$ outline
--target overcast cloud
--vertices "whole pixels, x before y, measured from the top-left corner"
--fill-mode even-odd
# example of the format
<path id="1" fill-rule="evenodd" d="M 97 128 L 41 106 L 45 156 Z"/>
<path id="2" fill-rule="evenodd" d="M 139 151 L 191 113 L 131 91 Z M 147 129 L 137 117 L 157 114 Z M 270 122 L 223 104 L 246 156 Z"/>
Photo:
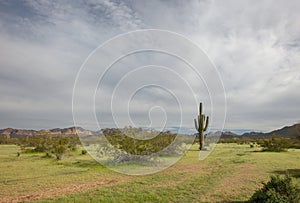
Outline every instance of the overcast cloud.
<path id="1" fill-rule="evenodd" d="M 225 129 L 249 129 L 266 131 L 300 122 L 300 93 L 300 2 L 296 0 L 292 1 L 207 1 L 118 1 L 103 0 L 73 1 L 9 0 L 0 2 L 0 121 L 0 128 L 11 127 L 40 129 L 44 128 L 65 127 L 74 125 L 72 115 L 72 93 L 76 75 L 87 56 L 102 43 L 118 34 L 139 29 L 153 28 L 174 31 L 189 38 L 205 51 L 219 72 L 224 85 L 227 101 L 227 115 Z M 150 108 L 158 105 L 167 108 L 170 118 L 178 113 L 177 104 L 171 94 L 161 93 L 153 87 L 136 95 L 136 100 L 131 103 L 130 109 L 134 112 L 131 116 L 136 125 L 144 125 L 142 121 Z M 104 85 L 103 95 L 110 93 L 120 79 L 119 74 L 125 74 L 127 69 L 123 69 L 124 73 L 117 71 L 111 73 Z M 100 105 L 96 108 L 98 116 L 103 117 L 103 127 L 112 127 L 111 120 L 105 118 L 109 109 Z M 193 127 L 192 119 L 196 114 L 196 102 L 192 101 L 182 110 L 191 114 L 191 123 L 184 123 L 184 127 Z M 169 84 L 181 96 L 186 97 L 187 91 L 170 78 Z M 120 65 L 129 64 L 150 65 L 150 58 L 141 56 L 138 62 L 125 61 Z M 120 104 L 113 104 L 117 107 L 122 105 L 122 96 L 126 97 L 127 91 L 122 91 L 117 94 Z M 150 112 L 157 113 L 157 119 L 162 120 L 163 114 L 157 107 Z M 169 79 L 167 75 L 157 75 L 157 80 Z M 184 77 L 190 78 L 189 82 L 193 84 L 193 76 L 187 72 Z M 122 113 L 127 113 L 127 109 L 118 111 L 122 120 Z M 165 66 L 175 66 L 171 60 Z M 127 120 L 123 120 L 121 125 L 128 125 Z M 138 78 L 148 76 L 144 72 Z M 200 98 L 205 101 L 209 102 L 209 98 Z M 212 109 L 208 106 L 208 115 Z M 202 91 L 206 96 L 205 87 Z M 85 106 L 83 102 L 82 113 Z M 170 126 L 175 124 L 170 122 Z"/>

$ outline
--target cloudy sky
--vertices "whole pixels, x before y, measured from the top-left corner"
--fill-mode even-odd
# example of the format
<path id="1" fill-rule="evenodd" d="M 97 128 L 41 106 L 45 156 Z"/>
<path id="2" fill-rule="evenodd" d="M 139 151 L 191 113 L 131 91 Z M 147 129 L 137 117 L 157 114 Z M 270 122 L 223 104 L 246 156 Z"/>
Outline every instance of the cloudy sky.
<path id="1" fill-rule="evenodd" d="M 266 131 L 300 122 L 300 12 L 300 2 L 296 0 L 292 1 L 211 1 L 207 0 L 189 1 L 131 1 L 89 0 L 85 1 L 1 0 L 0 5 L 0 128 L 8 127 L 41 129 L 47 128 L 74 126 L 72 111 L 72 97 L 75 80 L 82 65 L 92 51 L 111 38 L 126 32 L 144 29 L 160 29 L 177 33 L 190 40 L 203 50 L 214 65 L 224 86 L 221 100 L 217 91 L 210 93 L 217 99 L 213 107 L 203 82 L 197 81 L 189 70 L 168 56 L 155 53 L 137 54 L 115 65 L 100 84 L 96 94 L 99 100 L 95 108 L 97 118 L 103 127 L 114 127 L 110 114 L 112 109 L 120 126 L 132 124 L 124 115 L 129 111 L 132 122 L 138 126 L 157 125 L 164 123 L 172 127 L 179 121 L 178 110 L 191 115 L 191 120 L 184 118 L 183 127 L 193 127 L 193 118 L 197 113 L 197 104 L 194 99 L 182 101 L 181 107 L 175 97 L 187 98 L 188 85 L 200 88 L 192 97 L 205 102 L 207 114 L 212 115 L 212 107 L 215 113 L 215 121 L 222 120 L 226 109 L 225 129 L 246 129 Z M 83 119 L 89 124 L 88 116 L 84 118 L 85 110 L 89 112 L 89 106 L 81 99 L 77 104 Z M 110 104 L 112 108 L 101 102 L 101 98 L 111 95 L 115 88 L 114 99 Z M 208 74 L 205 79 L 207 83 L 219 83 L 219 77 Z M 89 86 L 78 87 L 79 97 L 84 98 Z M 142 89 L 144 83 L 131 84 L 136 79 L 152 84 Z M 120 75 L 128 79 L 119 90 L 114 87 L 124 81 Z M 175 82 L 181 75 L 188 84 Z M 122 49 L 124 45 L 115 44 L 114 50 Z M 173 72 L 166 68 L 155 66 L 146 66 L 153 64 L 172 68 Z M 143 67 L 135 71 L 136 75 L 126 74 L 136 68 Z M 216 121 L 212 127 L 218 128 L 223 125 Z M 84 74 L 86 83 L 92 80 Z M 128 104 L 128 94 L 132 98 Z M 90 72 L 91 77 L 98 75 Z M 99 67 L 99 73 L 105 71 Z M 223 100 L 226 96 L 226 108 Z M 168 87 L 163 90 L 162 85 Z M 193 52 L 195 59 L 198 56 Z M 125 108 L 120 108 L 125 104 Z"/>

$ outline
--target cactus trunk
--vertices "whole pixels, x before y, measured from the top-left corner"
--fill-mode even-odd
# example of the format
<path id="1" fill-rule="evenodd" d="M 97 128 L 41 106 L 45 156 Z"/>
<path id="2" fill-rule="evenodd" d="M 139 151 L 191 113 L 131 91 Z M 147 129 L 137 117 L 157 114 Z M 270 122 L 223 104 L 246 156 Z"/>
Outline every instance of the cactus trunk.
<path id="1" fill-rule="evenodd" d="M 204 131 L 202 131 L 200 136 L 200 133 L 199 136 L 199 143 L 200 145 L 199 150 L 202 150 L 204 146 Z"/>
<path id="2" fill-rule="evenodd" d="M 194 119 L 196 131 L 197 129 L 199 136 L 199 142 L 200 146 L 199 149 L 202 150 L 204 149 L 204 132 L 207 130 L 209 122 L 209 117 L 204 114 L 202 114 L 202 103 L 200 103 L 199 108 L 199 114 L 197 118 L 198 119 Z"/>

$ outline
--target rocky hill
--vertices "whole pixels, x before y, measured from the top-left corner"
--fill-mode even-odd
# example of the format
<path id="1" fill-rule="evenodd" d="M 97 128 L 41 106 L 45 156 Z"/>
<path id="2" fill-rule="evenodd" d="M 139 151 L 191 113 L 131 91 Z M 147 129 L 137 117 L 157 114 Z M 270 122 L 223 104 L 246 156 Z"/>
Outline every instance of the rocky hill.
<path id="1" fill-rule="evenodd" d="M 51 135 L 55 136 L 62 135 L 73 135 L 78 134 L 91 135 L 96 134 L 92 131 L 86 130 L 82 128 L 78 127 L 68 127 L 70 128 L 66 128 L 60 129 L 62 128 L 57 128 L 46 130 L 34 130 L 18 129 L 8 128 L 4 129 L 0 129 L 0 136 L 3 135 L 8 135 L 13 138 L 14 137 L 30 136 L 37 135 Z"/>
<path id="2" fill-rule="evenodd" d="M 264 138 L 268 138 L 272 137 L 273 134 L 280 137 L 289 138 L 299 138 L 300 140 L 300 123 L 290 126 L 287 126 L 280 129 L 274 130 L 270 132 L 265 133 L 259 132 L 255 132 L 245 133 L 241 135 L 237 135 L 231 132 L 222 132 L 221 138 L 225 139 L 228 138 L 232 138 L 236 137 L 241 138 L 248 138 L 255 139 Z"/>
<path id="3" fill-rule="evenodd" d="M 279 130 L 272 131 L 271 134 L 274 133 L 277 135 L 278 135 L 282 137 L 291 137 L 300 138 L 300 123 L 294 125 L 293 126 L 285 127 Z"/>

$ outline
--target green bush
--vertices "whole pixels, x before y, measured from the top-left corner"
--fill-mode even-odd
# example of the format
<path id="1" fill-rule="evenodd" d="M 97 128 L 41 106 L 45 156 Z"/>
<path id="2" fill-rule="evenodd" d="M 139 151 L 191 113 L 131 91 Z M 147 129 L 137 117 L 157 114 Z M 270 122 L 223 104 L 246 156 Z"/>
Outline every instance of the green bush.
<path id="1" fill-rule="evenodd" d="M 36 135 L 32 136 L 28 136 L 20 138 L 19 137 L 18 143 L 23 153 L 28 153 L 45 152 L 47 153 L 46 157 L 51 157 L 49 153 L 55 154 L 57 160 L 60 160 L 66 152 L 76 150 L 78 144 L 79 146 L 80 142 L 80 139 L 76 136 L 59 136 L 39 135 Z"/>
<path id="2" fill-rule="evenodd" d="M 264 187 L 259 190 L 255 192 L 251 198 L 250 197 L 249 203 L 261 203 L 259 202 L 268 203 L 298 203 L 300 200 L 300 190 L 297 186 L 292 183 L 292 181 L 291 177 L 287 175 L 283 178 L 277 175 L 278 176 L 271 176 L 271 180 L 267 183 L 263 183 Z"/>
<path id="3" fill-rule="evenodd" d="M 261 145 L 261 147 L 263 147 L 262 151 L 279 152 L 281 152 L 286 151 L 289 146 L 288 141 L 289 140 L 282 138 L 277 137 L 279 136 L 273 135 L 271 139 L 266 140 L 265 139 Z"/>
<path id="4" fill-rule="evenodd" d="M 171 144 L 175 139 L 177 135 L 173 133 L 169 132 L 159 132 L 154 138 L 142 140 L 141 139 L 137 139 L 130 137 L 122 132 L 121 130 L 117 129 L 106 129 L 102 132 L 106 138 L 110 143 L 112 145 L 117 148 L 126 152 L 129 154 L 136 155 L 149 155 L 153 153 L 159 152 Z M 151 137 L 151 133 L 149 133 L 141 131 L 140 133 L 145 136 Z M 132 128 L 131 131 L 132 131 L 136 128 Z"/>

